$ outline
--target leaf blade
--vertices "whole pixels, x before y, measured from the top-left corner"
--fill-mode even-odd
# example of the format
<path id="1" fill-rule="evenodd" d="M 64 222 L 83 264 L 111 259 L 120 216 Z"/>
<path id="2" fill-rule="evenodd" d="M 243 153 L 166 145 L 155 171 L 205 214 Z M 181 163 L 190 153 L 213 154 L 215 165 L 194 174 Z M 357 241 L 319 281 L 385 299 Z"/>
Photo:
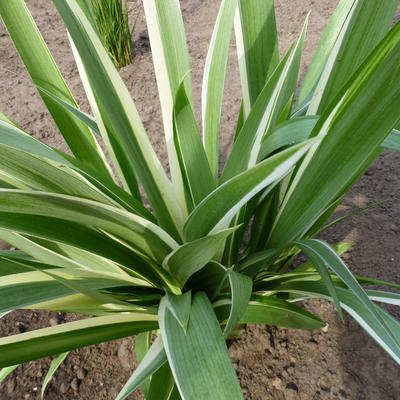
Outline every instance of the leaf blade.
<path id="1" fill-rule="evenodd" d="M 198 292 L 193 297 L 193 299 L 188 328 L 186 335 L 167 308 L 163 299 L 160 305 L 159 314 L 159 321 L 165 349 L 174 378 L 182 398 L 195 398 L 201 400 L 205 400 L 215 396 L 219 399 L 242 399 L 243 396 L 230 360 L 222 333 L 210 303 L 204 293 Z M 192 370 L 193 365 L 197 366 L 196 371 Z M 220 371 L 216 375 L 214 371 Z"/>
<path id="2" fill-rule="evenodd" d="M 3 367 L 29 361 L 50 355 L 72 350 L 76 348 L 120 338 L 144 331 L 149 330 L 158 329 L 157 316 L 142 314 L 135 314 L 131 314 L 106 316 L 71 322 L 56 326 L 6 337 L 0 338 L 0 366 Z"/>

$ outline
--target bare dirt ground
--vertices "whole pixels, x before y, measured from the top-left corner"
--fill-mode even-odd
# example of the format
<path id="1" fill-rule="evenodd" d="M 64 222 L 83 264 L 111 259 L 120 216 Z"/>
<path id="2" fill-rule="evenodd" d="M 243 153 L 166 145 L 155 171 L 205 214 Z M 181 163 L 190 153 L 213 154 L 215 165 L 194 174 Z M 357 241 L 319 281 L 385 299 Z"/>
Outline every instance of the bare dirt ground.
<path id="1" fill-rule="evenodd" d="M 347 399 L 394 400 L 400 398 L 400 368 L 348 317 L 343 325 L 330 304 L 320 301 L 307 305 L 329 324 L 328 332 L 307 332 L 260 326 L 248 326 L 245 334 L 230 347 L 231 356 L 247 399 Z M 354 249 L 344 257 L 354 272 L 400 282 L 400 250 L 399 245 L 400 209 L 400 155 L 386 150 L 344 200 L 344 210 L 384 200 L 384 204 L 364 214 L 350 219 L 328 232 L 325 237 L 331 244 L 348 238 L 355 241 Z M 59 399 L 113 399 L 135 368 L 132 338 L 73 351 L 57 372 L 48 388 L 46 399 L 52 400 Z M 64 144 L 27 75 L 4 28 L 0 22 L 0 109 L 33 135 L 58 148 L 65 149 Z M 166 156 L 160 116 L 160 109 L 152 66 L 152 60 L 142 11 L 134 33 L 136 52 L 133 65 L 123 69 L 121 73 L 132 95 L 158 154 L 166 167 Z M 302 77 L 327 20 L 337 4 L 337 0 L 276 0 L 276 8 L 281 52 L 285 50 L 300 32 L 306 13 L 312 11 L 302 65 Z M 65 30 L 50 0 L 28 0 L 27 3 L 50 49 L 79 104 L 87 110 L 87 104 L 68 44 Z M 186 26 L 193 72 L 196 114 L 199 119 L 202 70 L 219 2 L 210 0 L 183 0 L 181 4 Z M 40 384 L 47 370 L 50 358 L 20 366 L 0 387 L 0 400 L 40 399 Z M 234 43 L 232 42 L 222 124 L 222 139 L 221 148 L 224 153 L 229 149 L 240 101 L 240 91 Z M 65 322 L 76 317 L 57 314 L 26 312 L 21 311 L 0 319 L 0 336 Z M 132 19 L 141 7 L 135 2 L 130 4 Z M 141 394 L 132 394 L 131 399 L 141 399 Z"/>

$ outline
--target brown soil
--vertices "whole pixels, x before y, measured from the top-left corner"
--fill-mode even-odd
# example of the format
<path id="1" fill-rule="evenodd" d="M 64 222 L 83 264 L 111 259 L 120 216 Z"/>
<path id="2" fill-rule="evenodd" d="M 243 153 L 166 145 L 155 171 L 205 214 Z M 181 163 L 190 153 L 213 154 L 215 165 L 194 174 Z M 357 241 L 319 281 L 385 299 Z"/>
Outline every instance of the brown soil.
<path id="1" fill-rule="evenodd" d="M 330 324 L 327 332 L 307 332 L 260 326 L 248 326 L 245 334 L 230 347 L 231 356 L 247 399 L 374 399 L 387 400 L 400 398 L 399 367 L 348 317 L 342 325 L 332 306 L 320 300 L 306 306 Z M 400 154 L 385 151 L 346 198 L 343 209 L 385 200 L 384 204 L 362 215 L 350 219 L 328 232 L 324 237 L 332 243 L 346 239 L 356 240 L 355 249 L 344 257 L 354 272 L 400 282 L 400 249 L 398 245 L 400 217 L 400 180 L 395 171 L 400 171 Z M 135 368 L 132 338 L 73 351 L 57 372 L 47 390 L 46 399 L 113 399 Z M 33 135 L 61 149 L 66 149 L 63 142 L 31 83 L 2 25 L 0 25 L 0 109 Z M 132 95 L 158 154 L 166 167 L 166 155 L 151 56 L 142 11 L 135 32 L 136 53 L 133 65 L 123 69 L 121 73 Z M 337 0 L 277 0 L 277 16 L 281 50 L 286 49 L 299 33 L 306 13 L 312 10 L 306 47 L 304 53 L 302 71 L 306 68 L 328 18 L 337 4 Z M 27 0 L 28 5 L 74 95 L 83 108 L 88 108 L 69 47 L 65 30 L 50 0 Z M 192 64 L 197 118 L 199 114 L 202 69 L 219 2 L 210 0 L 186 0 L 181 2 L 186 26 Z M 41 383 L 49 365 L 50 358 L 20 366 L 0 387 L 0 400 L 40 399 Z M 222 150 L 225 154 L 231 143 L 233 129 L 240 102 L 240 91 L 234 43 L 232 43 L 222 124 Z M 0 336 L 65 322 L 76 317 L 55 314 L 18 311 L 0 320 Z M 139 9 L 136 2 L 130 4 L 132 17 Z M 139 393 L 131 396 L 132 400 L 142 398 Z"/>

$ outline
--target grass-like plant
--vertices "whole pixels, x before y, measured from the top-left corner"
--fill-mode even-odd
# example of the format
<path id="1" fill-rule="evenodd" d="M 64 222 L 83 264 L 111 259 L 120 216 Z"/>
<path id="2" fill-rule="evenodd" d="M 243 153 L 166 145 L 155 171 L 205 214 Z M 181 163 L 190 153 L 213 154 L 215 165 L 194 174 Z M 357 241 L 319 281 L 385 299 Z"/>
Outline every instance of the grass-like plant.
<path id="1" fill-rule="evenodd" d="M 135 334 L 139 365 L 117 398 L 122 399 L 140 386 L 147 399 L 243 399 L 225 342 L 239 324 L 258 323 L 305 329 L 321 329 L 325 323 L 301 307 L 300 300 L 320 298 L 334 302 L 340 315 L 345 309 L 396 361 L 400 362 L 400 323 L 375 302 L 400 305 L 400 294 L 368 288 L 369 283 L 398 288 L 396 284 L 353 275 L 339 256 L 349 245 L 343 242 L 331 246 L 313 237 L 334 223 L 328 221 L 346 193 L 385 147 L 399 149 L 399 132 L 394 129 L 400 118 L 400 23 L 389 29 L 399 1 L 341 0 L 322 37 L 295 102 L 295 94 L 307 20 L 298 39 L 280 60 L 273 0 L 222 0 L 205 65 L 202 95 L 202 141 L 193 112 L 189 58 L 178 0 L 144 0 L 144 5 L 160 97 L 171 175 L 170 181 L 155 154 L 129 93 L 77 0 L 53 0 L 71 37 L 71 45 L 93 115 L 82 114 L 63 80 L 22 0 L 0 2 L 0 14 L 28 71 L 74 156 L 69 156 L 33 138 L 3 115 L 0 124 L 0 237 L 19 250 L 0 252 L 0 314 L 17 309 L 42 309 L 87 314 L 86 319 L 6 337 L 0 339 L 0 365 L 3 377 L 19 364 L 45 356 L 57 355 L 45 383 L 70 350 Z M 219 132 L 227 60 L 233 24 L 235 28 L 243 100 L 232 149 L 221 172 L 219 168 Z M 114 170 L 110 167 L 98 143 L 99 138 L 105 142 Z M 301 251 L 310 259 L 305 264 L 293 263 Z M 139 181 L 145 193 L 146 203 L 139 189 Z"/>
<path id="2" fill-rule="evenodd" d="M 109 55 L 118 69 L 128 65 L 132 63 L 133 50 L 132 35 L 129 24 L 127 0 L 78 0 L 92 22 L 94 27 L 98 32 L 102 42 Z"/>

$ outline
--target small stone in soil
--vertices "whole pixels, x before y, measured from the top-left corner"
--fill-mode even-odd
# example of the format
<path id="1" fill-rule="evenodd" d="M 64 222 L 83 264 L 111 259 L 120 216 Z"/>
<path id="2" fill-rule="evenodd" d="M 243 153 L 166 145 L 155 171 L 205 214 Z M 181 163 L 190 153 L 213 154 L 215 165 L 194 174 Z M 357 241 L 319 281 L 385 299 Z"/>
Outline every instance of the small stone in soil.
<path id="1" fill-rule="evenodd" d="M 74 391 L 78 391 L 79 387 L 79 383 L 80 383 L 77 378 L 74 378 L 71 383 L 70 385 L 71 387 Z"/>
<path id="2" fill-rule="evenodd" d="M 60 387 L 60 391 L 63 395 L 64 394 L 68 391 L 68 386 L 64 381 L 63 383 L 61 383 Z"/>
<path id="3" fill-rule="evenodd" d="M 109 394 L 111 399 L 115 399 L 118 395 L 118 390 L 116 388 L 112 387 L 109 392 Z"/>
<path id="4" fill-rule="evenodd" d="M 299 399 L 299 397 L 298 392 L 292 389 L 286 389 L 285 394 L 285 400 L 295 400 Z"/>
<path id="5" fill-rule="evenodd" d="M 84 369 L 80 368 L 77 371 L 76 375 L 79 380 L 83 380 L 84 379 L 86 375 L 86 371 Z"/>
<path id="6" fill-rule="evenodd" d="M 278 390 L 283 391 L 282 380 L 279 378 L 277 377 L 273 379 L 271 383 L 274 388 Z"/>

